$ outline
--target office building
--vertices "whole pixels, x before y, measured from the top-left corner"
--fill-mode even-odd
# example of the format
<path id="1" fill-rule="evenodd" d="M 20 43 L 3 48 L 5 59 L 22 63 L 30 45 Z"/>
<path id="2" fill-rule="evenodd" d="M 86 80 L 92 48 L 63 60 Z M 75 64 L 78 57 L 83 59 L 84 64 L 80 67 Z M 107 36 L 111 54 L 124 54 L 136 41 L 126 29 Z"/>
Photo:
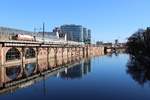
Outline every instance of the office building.
<path id="1" fill-rule="evenodd" d="M 84 42 L 86 44 L 90 44 L 91 40 L 91 30 L 83 27 L 84 26 L 78 25 L 70 24 L 72 25 L 64 25 L 60 26 L 60 31 L 66 33 L 67 35 L 67 40 L 69 40 L 79 42 Z"/>
<path id="2" fill-rule="evenodd" d="M 69 40 L 79 42 L 84 42 L 83 35 L 83 27 L 80 25 L 62 25 L 60 28 L 61 30 L 67 34 L 67 40 Z"/>

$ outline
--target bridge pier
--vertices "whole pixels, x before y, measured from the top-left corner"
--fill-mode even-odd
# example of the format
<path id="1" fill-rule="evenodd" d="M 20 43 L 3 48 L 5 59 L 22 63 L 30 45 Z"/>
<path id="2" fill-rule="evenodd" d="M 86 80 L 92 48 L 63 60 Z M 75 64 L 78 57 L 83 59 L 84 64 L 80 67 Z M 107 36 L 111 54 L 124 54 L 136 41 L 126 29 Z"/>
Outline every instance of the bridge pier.
<path id="1" fill-rule="evenodd" d="M 67 61 L 68 63 L 69 55 L 69 48 L 67 46 Z"/>
<path id="2" fill-rule="evenodd" d="M 48 54 L 47 58 L 48 66 L 49 69 L 49 63 L 50 55 L 49 57 L 51 49 L 50 47 L 47 47 L 47 56 Z"/>

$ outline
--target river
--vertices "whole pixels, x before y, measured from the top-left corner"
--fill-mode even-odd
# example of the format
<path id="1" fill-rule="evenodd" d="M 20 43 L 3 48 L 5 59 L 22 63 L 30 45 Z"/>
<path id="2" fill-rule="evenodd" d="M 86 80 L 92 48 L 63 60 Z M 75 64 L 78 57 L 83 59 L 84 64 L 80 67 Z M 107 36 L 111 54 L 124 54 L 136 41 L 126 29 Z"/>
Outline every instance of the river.
<path id="1" fill-rule="evenodd" d="M 113 54 L 111 55 L 107 55 L 96 57 L 90 58 L 92 59 L 81 60 L 79 64 L 77 64 L 72 67 L 63 70 L 58 73 L 55 73 L 50 76 L 44 76 L 39 80 L 41 81 L 32 81 L 20 86 L 20 88 L 15 89 L 11 89 L 7 92 L 3 93 L 1 93 L 0 98 L 2 100 L 52 100 L 150 100 L 150 84 L 149 80 L 150 80 L 148 73 L 145 73 L 146 71 L 142 69 L 138 68 L 132 67 L 134 63 L 131 60 L 129 55 L 127 54 Z M 29 75 L 32 70 L 32 67 L 30 71 L 29 69 Z M 29 66 L 34 66 L 34 64 L 33 64 Z"/>

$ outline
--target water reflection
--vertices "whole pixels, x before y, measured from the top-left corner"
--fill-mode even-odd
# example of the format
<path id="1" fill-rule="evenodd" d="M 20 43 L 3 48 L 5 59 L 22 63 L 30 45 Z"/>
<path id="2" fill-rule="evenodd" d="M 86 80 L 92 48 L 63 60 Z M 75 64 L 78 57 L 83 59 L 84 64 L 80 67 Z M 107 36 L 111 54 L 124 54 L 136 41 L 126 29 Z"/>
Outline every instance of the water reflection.
<path id="1" fill-rule="evenodd" d="M 40 80 L 47 79 L 46 77 L 55 76 L 57 75 L 58 76 L 61 78 L 66 79 L 71 79 L 80 78 L 87 74 L 91 71 L 91 63 L 90 59 L 82 59 L 82 60 L 78 58 L 79 59 L 72 59 L 68 62 L 64 63 L 64 61 L 62 61 L 62 65 L 61 65 L 61 61 L 59 61 L 60 63 L 56 62 L 52 62 L 52 60 L 49 61 L 45 60 L 41 60 L 37 62 L 26 63 L 22 65 L 20 63 L 20 65 L 4 67 L 0 67 L 0 71 L 3 73 L 0 73 L 1 81 L 0 83 L 4 85 L 1 86 L 3 92 L 3 88 L 7 90 L 7 87 L 9 92 L 12 85 L 13 89 L 17 89 L 19 85 L 19 89 L 21 87 L 25 87 L 36 83 L 36 82 Z M 5 72 L 6 69 L 6 74 Z M 4 76 L 6 75 L 7 77 Z M 1 94 L 1 89 L 0 92 Z M 56 61 L 55 59 L 54 61 Z"/>
<path id="2" fill-rule="evenodd" d="M 126 53 L 125 49 L 115 49 L 117 50 L 113 50 L 110 52 L 105 52 L 105 56 L 106 55 L 110 57 L 114 56 L 112 55 L 119 56 L 121 54 L 125 54 Z"/>
<path id="3" fill-rule="evenodd" d="M 77 65 L 75 65 L 75 66 L 64 71 L 60 73 L 60 77 L 64 79 L 68 79 L 66 80 L 70 79 L 74 79 L 81 78 L 89 72 L 91 71 L 91 63 L 90 59 L 86 60 L 88 59 L 85 60 L 81 63 Z"/>
<path id="4" fill-rule="evenodd" d="M 141 57 L 130 56 L 130 58 L 127 65 L 127 73 L 131 75 L 132 78 L 142 86 L 146 85 L 145 84 L 150 82 L 150 67 L 149 63 L 145 63 L 145 60 L 141 59 L 143 58 Z"/>
<path id="5" fill-rule="evenodd" d="M 129 55 L 125 54 L 120 54 L 116 57 L 115 54 L 111 56 L 113 57 L 105 56 L 99 57 L 95 57 L 91 59 L 75 59 L 71 61 L 64 64 L 60 65 L 64 61 L 54 62 L 53 63 L 53 59 L 46 63 L 46 60 L 36 62 L 37 66 L 33 72 L 32 66 L 30 71 L 34 73 L 27 77 L 21 77 L 24 72 L 25 65 L 21 66 L 21 71 L 16 80 L 8 81 L 5 76 L 6 72 L 6 67 L 0 67 L 0 77 L 1 83 L 4 83 L 0 89 L 0 96 L 0 100 L 7 100 L 14 99 L 12 100 L 20 99 L 24 100 L 31 99 L 42 99 L 47 100 L 51 99 L 58 100 L 68 100 L 72 99 L 77 100 L 102 100 L 133 100 L 131 99 L 140 100 L 150 100 L 150 89 L 147 84 L 142 87 L 134 83 L 138 82 L 139 84 L 143 84 L 148 83 L 150 79 L 149 73 L 148 63 L 147 65 L 143 65 L 143 62 L 131 56 L 130 61 L 129 59 Z M 34 62 L 28 62 L 25 64 L 30 64 Z M 39 67 L 41 67 L 41 71 L 39 71 Z M 130 75 L 134 78 L 131 79 Z M 127 63 L 128 59 L 129 60 L 128 65 Z M 133 79 L 136 80 L 136 82 L 133 81 Z M 126 68 L 126 63 L 128 66 Z M 146 66 L 142 68 L 141 66 Z M 125 72 L 127 69 L 127 73 Z M 11 66 L 8 67 L 11 68 Z"/>
<path id="6" fill-rule="evenodd" d="M 28 63 L 30 64 L 25 64 L 25 72 L 26 76 L 29 76 L 33 74 L 36 68 L 36 63 Z"/>
<path id="7" fill-rule="evenodd" d="M 6 69 L 6 75 L 9 79 L 13 80 L 18 78 L 18 77 L 21 72 L 21 66 L 19 65 L 15 66 L 13 66 L 9 68 L 8 66 Z"/>

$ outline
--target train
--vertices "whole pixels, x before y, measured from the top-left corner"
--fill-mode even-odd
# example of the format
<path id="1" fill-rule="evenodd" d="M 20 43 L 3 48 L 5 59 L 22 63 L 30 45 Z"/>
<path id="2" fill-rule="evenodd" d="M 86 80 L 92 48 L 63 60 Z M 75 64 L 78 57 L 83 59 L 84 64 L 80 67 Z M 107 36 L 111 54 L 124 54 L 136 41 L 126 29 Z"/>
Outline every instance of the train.
<path id="1" fill-rule="evenodd" d="M 19 34 L 12 36 L 13 41 L 14 40 L 25 41 L 36 41 L 36 40 L 35 36 L 28 35 Z"/>
<path id="2" fill-rule="evenodd" d="M 21 34 L 17 34 L 17 35 L 12 36 L 12 40 L 23 41 L 27 41 L 40 42 L 50 43 L 57 44 L 69 44 L 67 43 L 74 45 L 81 45 L 83 44 L 78 42 L 72 41 L 68 41 L 61 39 L 54 39 L 44 38 L 44 41 L 43 38 L 34 36 Z"/>

